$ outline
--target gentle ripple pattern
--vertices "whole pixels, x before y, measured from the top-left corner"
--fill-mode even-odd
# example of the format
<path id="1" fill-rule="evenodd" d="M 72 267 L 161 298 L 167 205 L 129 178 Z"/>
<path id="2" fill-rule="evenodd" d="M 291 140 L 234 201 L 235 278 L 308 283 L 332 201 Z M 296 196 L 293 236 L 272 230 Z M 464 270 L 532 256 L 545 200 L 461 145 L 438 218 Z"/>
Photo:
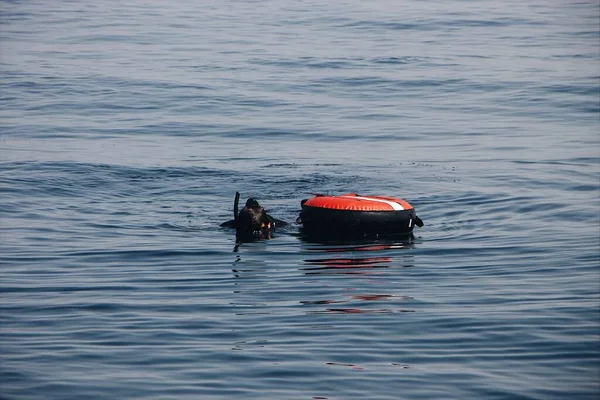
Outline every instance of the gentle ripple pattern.
<path id="1" fill-rule="evenodd" d="M 0 7 L 0 393 L 2 399 L 563 399 L 597 399 L 600 394 L 600 7 L 597 1 L 350 1 L 346 2 L 280 1 L 132 2 L 6 1 Z M 294 222 L 302 200 L 314 193 L 353 193 L 399 195 L 413 204 L 426 224 L 413 238 L 401 241 L 307 243 L 293 223 L 268 240 L 236 245 L 233 233 L 218 224 L 231 217 L 234 191 L 257 198 L 278 218 Z"/>

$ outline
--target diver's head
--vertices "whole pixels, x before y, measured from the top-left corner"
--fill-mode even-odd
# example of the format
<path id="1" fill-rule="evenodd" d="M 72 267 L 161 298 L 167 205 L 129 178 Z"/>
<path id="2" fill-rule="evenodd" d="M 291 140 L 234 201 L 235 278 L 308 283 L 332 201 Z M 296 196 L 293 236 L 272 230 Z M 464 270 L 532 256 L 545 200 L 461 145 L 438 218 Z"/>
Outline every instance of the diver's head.
<path id="1" fill-rule="evenodd" d="M 261 207 L 257 200 L 253 198 L 249 198 L 246 203 L 246 205 L 240 212 L 237 219 L 236 229 L 238 235 L 244 235 L 242 236 L 252 235 L 261 231 L 261 230 L 270 228 L 270 223 L 266 213 L 263 207 Z"/>

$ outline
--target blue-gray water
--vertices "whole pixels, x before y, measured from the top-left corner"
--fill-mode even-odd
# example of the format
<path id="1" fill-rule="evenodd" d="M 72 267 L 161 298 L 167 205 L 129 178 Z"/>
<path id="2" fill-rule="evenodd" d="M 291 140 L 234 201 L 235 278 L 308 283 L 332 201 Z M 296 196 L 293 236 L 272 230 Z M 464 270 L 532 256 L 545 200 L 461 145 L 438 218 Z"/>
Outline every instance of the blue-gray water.
<path id="1" fill-rule="evenodd" d="M 310 1 L 104 2 L 4 1 L 0 6 L 0 398 L 18 399 L 597 399 L 600 394 L 600 223 L 599 219 L 600 133 L 600 9 L 597 1 Z M 412 240 L 321 244 L 302 241 L 294 224 L 267 240 L 235 246 L 234 233 L 218 225 L 231 217 L 234 192 L 256 197 L 278 218 L 294 222 L 302 200 L 312 193 L 396 195 L 410 201 L 426 224 Z"/>

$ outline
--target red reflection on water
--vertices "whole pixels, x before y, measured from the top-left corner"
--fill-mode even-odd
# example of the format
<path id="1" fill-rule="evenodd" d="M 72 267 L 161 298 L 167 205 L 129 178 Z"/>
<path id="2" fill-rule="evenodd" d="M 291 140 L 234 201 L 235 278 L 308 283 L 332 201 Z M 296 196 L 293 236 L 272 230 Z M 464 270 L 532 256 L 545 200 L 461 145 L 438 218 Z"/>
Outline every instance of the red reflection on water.
<path id="1" fill-rule="evenodd" d="M 415 310 L 409 309 L 372 309 L 350 308 L 326 308 L 328 309 L 317 311 L 313 311 L 310 313 L 321 314 L 329 313 L 334 314 L 380 314 L 403 313 L 410 313 L 415 312 Z"/>
<path id="2" fill-rule="evenodd" d="M 304 270 L 315 271 L 337 269 L 365 269 L 388 268 L 391 261 L 391 257 L 371 257 L 367 258 L 337 258 L 317 259 L 303 260 L 307 263 L 313 265 L 321 265 L 319 266 L 304 268 Z"/>
<path id="3" fill-rule="evenodd" d="M 367 273 L 354 271 L 342 272 L 338 270 L 362 269 L 389 268 L 394 260 L 393 256 L 352 257 L 357 253 L 362 252 L 365 256 L 364 252 L 371 252 L 381 254 L 382 251 L 393 249 L 408 249 L 415 246 L 410 241 L 408 242 L 391 242 L 361 243 L 343 243 L 313 247 L 311 246 L 306 249 L 312 252 L 319 252 L 325 256 L 321 258 L 309 259 L 304 260 L 310 267 L 302 269 L 316 272 L 309 272 L 306 274 L 319 274 L 324 272 L 317 272 L 328 270 L 346 274 L 363 274 Z M 335 257 L 332 253 L 354 253 L 345 257 L 341 254 L 340 257 Z"/>
<path id="4" fill-rule="evenodd" d="M 366 251 L 377 251 L 393 249 L 407 249 L 415 246 L 409 242 L 399 242 L 397 243 L 378 243 L 374 244 L 354 245 L 342 245 L 334 247 L 309 247 L 308 250 L 323 252 L 343 252 Z"/>
<path id="5" fill-rule="evenodd" d="M 321 259 L 317 259 L 305 260 L 305 262 L 313 264 L 319 264 L 328 266 L 341 267 L 357 267 L 375 265 L 373 264 L 387 263 L 391 261 L 391 257 L 371 257 L 367 258 L 343 258 Z"/>

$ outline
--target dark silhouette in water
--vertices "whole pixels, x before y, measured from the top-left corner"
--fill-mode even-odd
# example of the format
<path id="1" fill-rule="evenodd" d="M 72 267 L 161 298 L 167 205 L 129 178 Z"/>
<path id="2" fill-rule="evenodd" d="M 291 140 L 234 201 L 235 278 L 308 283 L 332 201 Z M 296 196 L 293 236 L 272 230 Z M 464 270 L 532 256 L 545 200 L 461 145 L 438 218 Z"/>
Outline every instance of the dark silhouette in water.
<path id="1" fill-rule="evenodd" d="M 272 230 L 277 226 L 284 226 L 288 224 L 284 221 L 280 220 L 274 218 L 268 214 L 255 198 L 249 198 L 242 210 L 238 212 L 238 207 L 240 194 L 237 191 L 234 202 L 234 219 L 221 224 L 222 227 L 230 227 L 236 229 L 236 236 L 239 241 L 250 241 L 255 239 L 270 238 Z"/>

